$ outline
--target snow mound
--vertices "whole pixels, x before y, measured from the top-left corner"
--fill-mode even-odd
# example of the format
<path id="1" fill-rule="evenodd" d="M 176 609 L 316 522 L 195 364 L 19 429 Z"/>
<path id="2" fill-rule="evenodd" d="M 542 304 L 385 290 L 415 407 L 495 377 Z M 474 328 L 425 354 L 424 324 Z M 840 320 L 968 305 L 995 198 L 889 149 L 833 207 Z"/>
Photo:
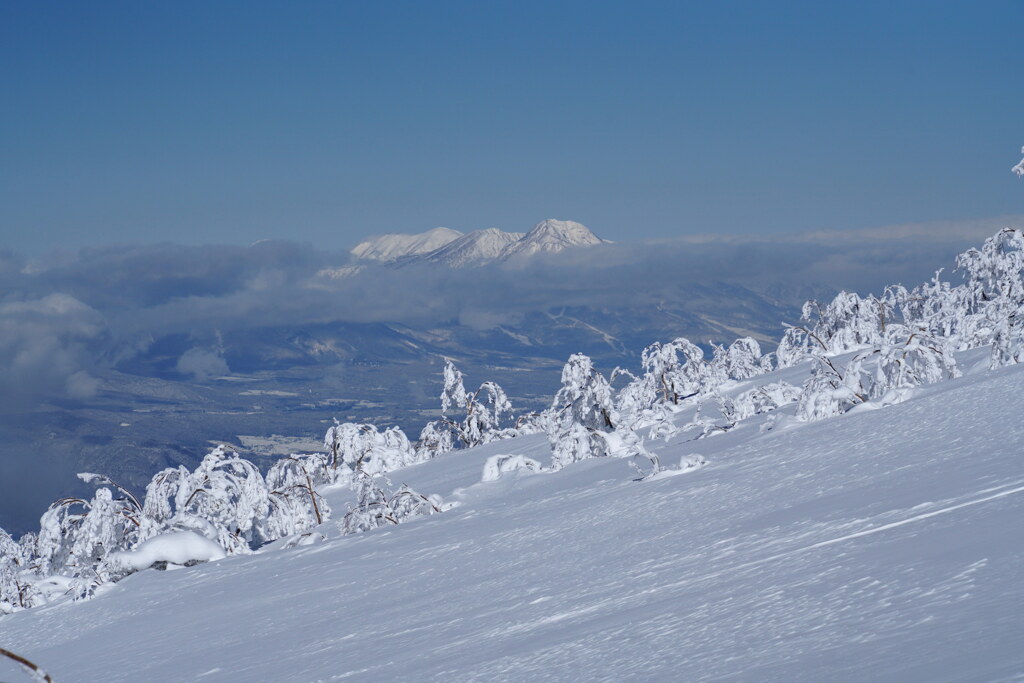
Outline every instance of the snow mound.
<path id="1" fill-rule="evenodd" d="M 181 565 L 192 562 L 204 562 L 225 558 L 225 551 L 214 542 L 192 531 L 185 530 L 160 535 L 141 543 L 134 551 L 114 554 L 114 560 L 123 566 L 138 571 L 148 568 L 158 562 Z"/>

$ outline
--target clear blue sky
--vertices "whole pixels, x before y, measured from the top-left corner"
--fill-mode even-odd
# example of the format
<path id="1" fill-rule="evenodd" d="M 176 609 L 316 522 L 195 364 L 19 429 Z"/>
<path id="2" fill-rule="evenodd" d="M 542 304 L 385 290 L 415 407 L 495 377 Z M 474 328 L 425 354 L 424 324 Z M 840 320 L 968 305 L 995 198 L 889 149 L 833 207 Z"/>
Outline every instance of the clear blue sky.
<path id="1" fill-rule="evenodd" d="M 366 234 L 436 227 L 525 229 L 545 216 L 580 220 L 611 240 L 658 238 L 697 232 L 771 232 L 1024 213 L 1024 184 L 1008 173 L 1024 140 L 1024 2 L 691 3 L 421 2 L 3 2 L 0 8 L 0 246 L 33 255 L 54 247 L 117 242 L 247 243 L 264 238 L 294 239 L 340 250 Z"/>

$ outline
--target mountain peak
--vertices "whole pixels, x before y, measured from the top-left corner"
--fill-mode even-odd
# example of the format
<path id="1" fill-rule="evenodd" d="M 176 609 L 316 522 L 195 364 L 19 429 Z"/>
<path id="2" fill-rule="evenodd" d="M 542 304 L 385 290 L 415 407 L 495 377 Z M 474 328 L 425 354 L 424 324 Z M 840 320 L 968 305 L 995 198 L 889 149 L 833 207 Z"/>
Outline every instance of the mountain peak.
<path id="1" fill-rule="evenodd" d="M 579 222 L 553 219 L 547 219 L 538 223 L 519 241 L 510 245 L 501 255 L 503 259 L 520 256 L 527 256 L 542 252 L 558 252 L 568 248 L 590 246 L 605 243 L 588 228 Z"/>

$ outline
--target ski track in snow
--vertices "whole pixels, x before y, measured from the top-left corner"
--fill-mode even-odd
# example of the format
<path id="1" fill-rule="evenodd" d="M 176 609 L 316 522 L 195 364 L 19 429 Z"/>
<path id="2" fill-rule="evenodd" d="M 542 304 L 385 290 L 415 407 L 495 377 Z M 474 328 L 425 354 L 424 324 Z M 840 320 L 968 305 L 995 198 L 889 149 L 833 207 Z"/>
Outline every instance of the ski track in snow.
<path id="1" fill-rule="evenodd" d="M 519 453 L 548 462 L 544 438 L 526 437 L 449 455 L 390 475 L 393 479 L 459 503 L 453 510 L 382 531 L 340 538 L 334 521 L 323 526 L 329 539 L 318 545 L 220 561 L 172 572 L 140 571 L 88 603 L 55 605 L 0 618 L 0 644 L 31 658 L 61 681 L 509 680 L 982 681 L 1024 677 L 1024 423 L 1017 408 L 1024 368 L 974 375 L 924 390 L 907 403 L 811 424 L 786 424 L 760 435 L 756 419 L 724 434 L 691 442 L 689 434 L 655 446 L 666 464 L 699 452 L 709 464 L 680 475 L 635 482 L 626 461 L 611 459 L 585 461 L 554 474 L 514 474 L 480 484 L 483 463 L 490 455 Z M 334 510 L 343 510 L 348 491 L 326 491 Z M 803 369 L 789 369 L 770 378 L 793 378 Z M 18 677 L 0 666 L 0 679 Z"/>

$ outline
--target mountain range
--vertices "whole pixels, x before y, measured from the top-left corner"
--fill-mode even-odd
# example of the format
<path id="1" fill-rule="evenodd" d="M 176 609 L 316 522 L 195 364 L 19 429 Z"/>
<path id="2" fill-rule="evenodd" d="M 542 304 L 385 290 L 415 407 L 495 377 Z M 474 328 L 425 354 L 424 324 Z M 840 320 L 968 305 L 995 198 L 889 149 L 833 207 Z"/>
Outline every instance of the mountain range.
<path id="1" fill-rule="evenodd" d="M 510 262 L 519 261 L 540 253 L 557 253 L 565 250 L 592 246 L 607 243 L 580 222 L 547 219 L 538 223 L 527 233 L 506 232 L 493 227 L 464 234 L 458 231 L 442 227 L 416 234 L 389 234 L 368 238 L 349 251 L 357 259 L 382 263 L 405 264 L 416 262 L 434 263 L 456 268 L 483 265 L 496 262 Z"/>

